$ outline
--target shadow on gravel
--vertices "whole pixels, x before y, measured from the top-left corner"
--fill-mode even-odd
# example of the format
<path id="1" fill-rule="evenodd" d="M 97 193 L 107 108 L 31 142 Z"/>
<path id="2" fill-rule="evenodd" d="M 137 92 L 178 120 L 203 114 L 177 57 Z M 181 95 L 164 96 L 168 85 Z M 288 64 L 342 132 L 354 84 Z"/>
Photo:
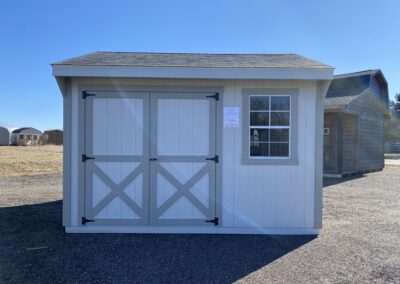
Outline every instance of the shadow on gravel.
<path id="1" fill-rule="evenodd" d="M 330 178 L 324 177 L 323 180 L 323 186 L 326 187 L 338 184 L 349 181 L 354 180 L 365 177 L 365 175 L 363 174 L 357 174 L 359 175 L 348 176 L 350 177 L 336 178 Z"/>
<path id="2" fill-rule="evenodd" d="M 313 240 L 314 236 L 199 235 L 101 234 L 65 234 L 61 223 L 61 201 L 15 207 L 0 208 L 0 281 L 45 283 L 70 282 L 110 282 L 123 283 L 135 281 L 144 282 L 233 282 L 255 271 L 288 253 Z"/>

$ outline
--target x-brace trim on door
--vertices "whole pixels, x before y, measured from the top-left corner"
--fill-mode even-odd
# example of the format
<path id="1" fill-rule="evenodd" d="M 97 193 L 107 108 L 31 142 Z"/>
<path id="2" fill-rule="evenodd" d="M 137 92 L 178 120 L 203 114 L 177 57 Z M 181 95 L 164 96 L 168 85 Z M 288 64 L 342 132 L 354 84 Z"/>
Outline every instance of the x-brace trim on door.
<path id="1" fill-rule="evenodd" d="M 201 203 L 189 190 L 193 186 L 205 175 L 210 172 L 210 167 L 208 163 L 203 167 L 189 180 L 183 184 L 172 175 L 164 168 L 159 164 L 157 166 L 156 171 L 160 174 L 174 186 L 178 190 L 174 194 L 163 203 L 157 210 L 155 217 L 158 218 L 169 208 L 176 202 L 178 201 L 180 197 L 185 197 L 195 206 L 199 209 L 204 216 L 208 216 L 208 208 Z"/>
<path id="2" fill-rule="evenodd" d="M 117 184 L 94 163 L 93 163 L 92 167 L 92 171 L 108 186 L 111 190 L 94 208 L 89 211 L 94 218 L 102 210 L 116 197 L 120 197 L 127 206 L 135 212 L 138 216 L 143 217 L 143 213 L 141 208 L 124 192 L 124 189 L 143 172 L 144 168 L 142 163 L 133 171 L 118 184 Z"/>

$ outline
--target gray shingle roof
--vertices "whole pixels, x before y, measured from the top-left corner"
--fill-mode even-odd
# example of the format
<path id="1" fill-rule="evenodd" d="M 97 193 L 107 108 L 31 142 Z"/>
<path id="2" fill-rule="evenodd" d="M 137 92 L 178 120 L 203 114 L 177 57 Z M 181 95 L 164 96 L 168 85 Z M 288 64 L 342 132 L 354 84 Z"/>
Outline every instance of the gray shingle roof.
<path id="1" fill-rule="evenodd" d="M 339 109 L 347 105 L 359 95 L 355 95 L 357 96 L 346 96 L 329 98 L 325 98 L 324 102 L 325 108 L 326 109 Z"/>
<path id="2" fill-rule="evenodd" d="M 337 75 L 335 77 L 332 81 L 329 88 L 324 102 L 325 106 L 325 109 L 335 109 L 344 107 L 347 105 L 369 87 L 371 74 L 375 71 L 371 70 L 353 73 Z"/>
<path id="3" fill-rule="evenodd" d="M 42 134 L 42 132 L 34 128 L 28 127 L 24 127 L 22 128 L 16 129 L 11 132 L 13 133 L 30 134 Z"/>
<path id="4" fill-rule="evenodd" d="M 352 77 L 367 75 L 374 75 L 382 71 L 379 69 L 369 69 L 371 70 L 367 70 L 355 72 L 342 74 L 335 75 L 335 79 L 345 78 Z"/>
<path id="5" fill-rule="evenodd" d="M 354 96 L 358 95 L 362 92 L 369 87 L 370 79 L 370 75 L 362 75 L 364 76 L 347 77 L 343 78 L 339 78 L 335 77 L 332 81 L 326 96 L 328 98 L 339 97 L 350 96 Z"/>
<path id="6" fill-rule="evenodd" d="M 158 53 L 136 52 L 96 52 L 54 63 L 53 65 L 95 66 L 123 66 L 146 67 L 178 67 L 201 68 L 290 68 L 331 69 L 331 66 L 294 54 L 211 54 L 189 53 Z"/>

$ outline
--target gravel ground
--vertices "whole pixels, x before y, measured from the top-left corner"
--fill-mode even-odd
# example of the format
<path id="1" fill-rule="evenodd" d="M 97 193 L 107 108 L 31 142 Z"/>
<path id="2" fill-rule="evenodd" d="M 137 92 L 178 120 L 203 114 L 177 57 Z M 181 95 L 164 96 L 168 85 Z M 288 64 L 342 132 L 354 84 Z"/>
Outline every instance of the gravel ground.
<path id="1" fill-rule="evenodd" d="M 93 282 L 101 283 L 108 282 L 118 283 L 137 282 L 221 282 L 225 283 L 237 281 L 262 283 L 400 283 L 400 167 L 391 167 L 382 172 L 368 174 L 364 176 L 342 180 L 326 179 L 324 193 L 324 228 L 318 237 L 302 236 L 249 236 L 227 235 L 171 235 L 65 234 L 61 225 L 61 175 L 55 174 L 27 177 L 0 177 L 0 282 L 60 283 Z"/>
<path id="2" fill-rule="evenodd" d="M 385 165 L 388 166 L 400 166 L 400 159 L 385 159 Z"/>

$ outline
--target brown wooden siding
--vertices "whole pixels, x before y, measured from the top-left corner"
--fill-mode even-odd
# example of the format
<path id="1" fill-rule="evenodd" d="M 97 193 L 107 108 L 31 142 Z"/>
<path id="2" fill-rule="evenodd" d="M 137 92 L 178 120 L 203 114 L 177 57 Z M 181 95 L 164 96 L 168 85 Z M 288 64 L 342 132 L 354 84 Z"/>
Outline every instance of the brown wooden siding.
<path id="1" fill-rule="evenodd" d="M 342 157 L 343 165 L 343 173 L 349 173 L 353 172 L 357 170 L 357 116 L 345 114 L 343 114 L 343 144 L 342 148 L 343 158 Z"/>
<path id="2" fill-rule="evenodd" d="M 337 113 L 325 113 L 324 118 L 324 128 L 329 128 L 329 135 L 324 135 L 323 141 L 324 149 L 324 172 L 330 172 L 335 173 L 339 171 L 338 164 L 338 138 L 337 117 Z"/>
<path id="3" fill-rule="evenodd" d="M 325 113 L 325 127 L 331 127 L 331 133 L 329 137 L 324 136 L 324 172 L 346 174 L 361 171 L 382 169 L 384 166 L 384 113 L 387 107 L 385 103 L 385 90 L 381 90 L 381 86 L 373 76 L 366 92 L 360 95 L 349 104 L 336 113 Z M 333 128 L 333 124 L 337 124 L 336 128 Z M 332 129 L 337 129 L 335 133 Z"/>
<path id="4" fill-rule="evenodd" d="M 63 143 L 63 131 L 57 130 L 53 130 L 49 131 L 45 131 L 42 137 L 41 142 L 43 144 L 47 144 L 62 145 Z"/>
<path id="5" fill-rule="evenodd" d="M 358 113 L 359 113 L 358 124 L 358 170 L 369 170 L 384 168 L 384 136 L 383 132 L 384 114 L 384 108 L 378 94 L 370 92 L 358 98 L 350 104 L 350 108 Z"/>

